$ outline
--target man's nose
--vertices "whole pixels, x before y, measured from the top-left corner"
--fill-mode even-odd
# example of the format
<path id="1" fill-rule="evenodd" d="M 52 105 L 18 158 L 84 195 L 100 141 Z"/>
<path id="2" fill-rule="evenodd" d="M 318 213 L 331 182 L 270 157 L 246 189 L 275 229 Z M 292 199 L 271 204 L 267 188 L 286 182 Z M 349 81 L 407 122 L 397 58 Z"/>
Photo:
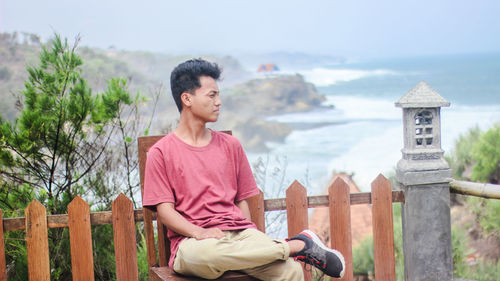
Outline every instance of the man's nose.
<path id="1" fill-rule="evenodd" d="M 219 96 L 217 96 L 215 101 L 215 105 L 219 106 L 223 103 L 222 102 Z"/>

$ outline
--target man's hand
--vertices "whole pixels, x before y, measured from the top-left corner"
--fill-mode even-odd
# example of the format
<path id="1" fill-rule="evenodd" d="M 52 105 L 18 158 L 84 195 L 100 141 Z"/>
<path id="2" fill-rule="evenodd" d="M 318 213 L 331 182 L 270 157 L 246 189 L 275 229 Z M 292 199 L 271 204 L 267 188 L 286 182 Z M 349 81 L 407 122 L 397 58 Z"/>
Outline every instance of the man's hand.
<path id="1" fill-rule="evenodd" d="M 223 231 L 217 228 L 208 228 L 210 229 L 199 228 L 198 230 L 193 233 L 193 238 L 198 239 L 196 240 L 201 240 L 210 238 L 221 239 L 225 237 L 225 235 Z"/>

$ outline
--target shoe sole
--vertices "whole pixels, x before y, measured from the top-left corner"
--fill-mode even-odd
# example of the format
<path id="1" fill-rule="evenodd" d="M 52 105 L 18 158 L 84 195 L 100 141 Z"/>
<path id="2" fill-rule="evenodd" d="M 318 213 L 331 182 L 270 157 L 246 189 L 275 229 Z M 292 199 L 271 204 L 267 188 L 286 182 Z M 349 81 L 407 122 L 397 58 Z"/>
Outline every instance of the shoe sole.
<path id="1" fill-rule="evenodd" d="M 323 249 L 336 255 L 340 260 L 342 264 L 342 270 L 339 277 L 337 278 L 341 278 L 344 276 L 345 270 L 345 260 L 342 254 L 338 251 L 337 250 L 328 248 L 326 245 L 324 245 L 320 238 L 313 232 L 309 230 L 305 230 L 300 233 L 307 235 L 308 236 L 317 244 Z"/>

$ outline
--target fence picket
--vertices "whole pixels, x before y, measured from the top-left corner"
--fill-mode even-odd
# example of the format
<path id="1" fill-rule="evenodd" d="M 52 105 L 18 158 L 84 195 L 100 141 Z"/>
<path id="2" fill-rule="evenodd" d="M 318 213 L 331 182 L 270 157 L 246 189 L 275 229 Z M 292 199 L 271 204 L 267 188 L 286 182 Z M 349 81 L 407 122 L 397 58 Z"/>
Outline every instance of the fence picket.
<path id="1" fill-rule="evenodd" d="M 0 281 L 6 281 L 7 279 L 6 270 L 5 251 L 4 237 L 3 226 L 3 219 L 2 210 L 0 210 Z"/>
<path id="2" fill-rule="evenodd" d="M 307 192 L 304 186 L 302 186 L 299 182 L 295 180 L 289 187 L 286 191 L 287 220 L 289 238 L 299 233 L 303 230 L 308 228 L 308 209 Z M 310 271 L 304 271 L 304 276 L 306 281 L 312 280 Z"/>
<path id="3" fill-rule="evenodd" d="M 343 179 L 337 178 L 329 188 L 330 214 L 330 231 L 331 247 L 341 252 L 344 256 L 346 264 L 346 269 L 344 277 L 340 280 L 352 281 L 354 279 L 353 274 L 352 249 L 351 217 L 350 210 L 350 192 L 349 187 Z"/>
<path id="4" fill-rule="evenodd" d="M 34 199 L 25 210 L 26 224 L 26 235 L 27 253 L 28 269 L 29 281 L 50 281 L 50 268 L 48 244 L 47 217 L 45 208 L 41 203 Z"/>
<path id="5" fill-rule="evenodd" d="M 289 238 L 299 233 L 304 229 L 308 228 L 308 213 L 307 192 L 305 188 L 299 182 L 295 180 L 286 191 L 287 220 L 288 226 L 288 232 Z"/>
<path id="6" fill-rule="evenodd" d="M 118 281 L 138 280 L 138 270 L 137 257 L 136 238 L 133 205 L 131 200 L 121 193 L 112 203 L 113 230 L 115 249 L 116 276 Z"/>
<path id="7" fill-rule="evenodd" d="M 372 200 L 373 204 L 372 208 L 373 224 L 374 250 L 374 254 L 375 276 L 377 280 L 395 281 L 395 266 L 394 245 L 393 224 L 392 197 L 391 184 L 383 175 L 379 175 L 372 183 Z"/>
<path id="8" fill-rule="evenodd" d="M 93 254 L 91 234 L 90 213 L 89 205 L 81 198 L 77 195 L 68 206 L 68 223 L 70 239 L 71 258 L 73 281 L 94 281 Z"/>

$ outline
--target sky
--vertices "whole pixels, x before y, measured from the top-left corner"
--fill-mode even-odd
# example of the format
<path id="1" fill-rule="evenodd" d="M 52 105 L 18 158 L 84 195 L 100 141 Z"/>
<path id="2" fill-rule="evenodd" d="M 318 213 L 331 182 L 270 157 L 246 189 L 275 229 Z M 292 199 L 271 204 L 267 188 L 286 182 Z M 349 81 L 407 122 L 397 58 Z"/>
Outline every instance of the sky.
<path id="1" fill-rule="evenodd" d="M 45 41 L 56 32 L 72 40 L 79 33 L 82 39 L 81 45 L 103 48 L 114 47 L 118 49 L 183 54 L 201 53 L 228 54 L 275 52 L 292 52 L 364 58 L 416 56 L 429 55 L 500 52 L 500 1 L 494 0 L 465 1 L 461 0 L 306 0 L 247 0 L 214 0 L 210 1 L 194 0 L 87 0 L 83 1 L 59 0 L 0 0 L 0 32 L 20 31 L 38 34 Z"/>

